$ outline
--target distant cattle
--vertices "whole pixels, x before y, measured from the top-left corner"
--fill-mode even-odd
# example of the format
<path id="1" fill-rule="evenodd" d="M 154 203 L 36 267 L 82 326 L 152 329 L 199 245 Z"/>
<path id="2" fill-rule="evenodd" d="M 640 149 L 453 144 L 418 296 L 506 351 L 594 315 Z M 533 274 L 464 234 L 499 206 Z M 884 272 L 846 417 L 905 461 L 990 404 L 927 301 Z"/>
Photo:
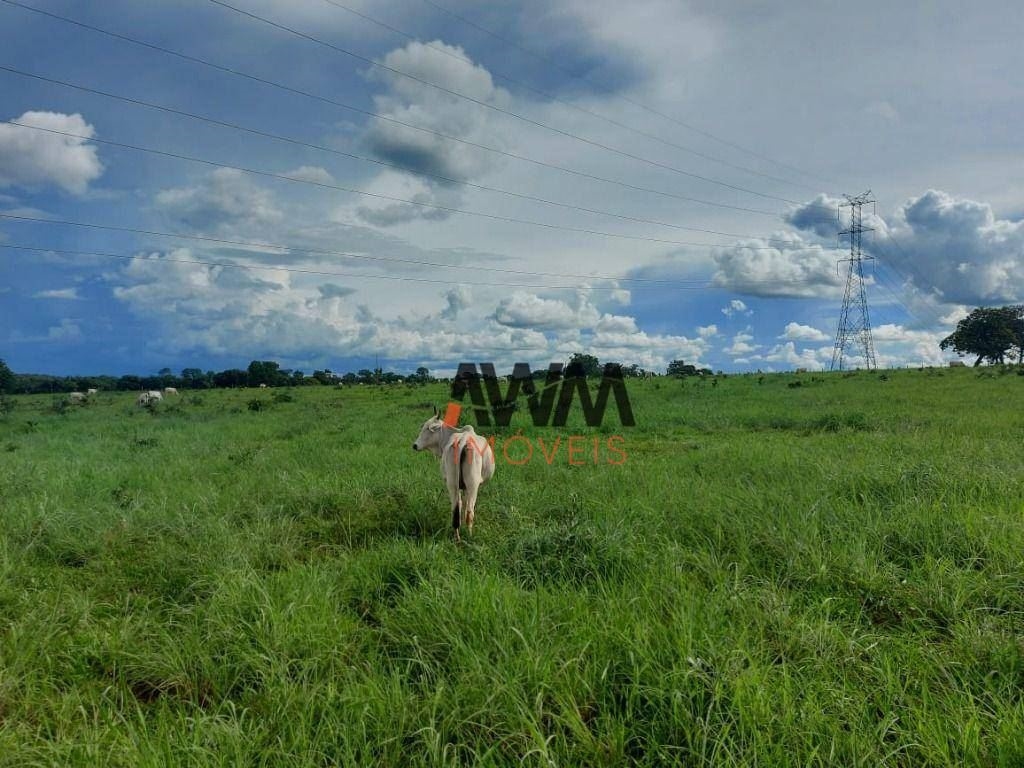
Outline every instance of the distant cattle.
<path id="1" fill-rule="evenodd" d="M 142 407 L 153 405 L 163 400 L 161 392 L 153 390 L 141 393 L 138 397 L 136 403 Z"/>
<path id="2" fill-rule="evenodd" d="M 962 367 L 966 367 L 966 364 L 962 361 L 959 360 L 949 361 L 949 367 L 951 368 Z"/>
<path id="3" fill-rule="evenodd" d="M 649 379 L 653 379 L 655 374 L 651 371 L 645 371 L 644 374 L 644 378 L 645 380 Z"/>
<path id="4" fill-rule="evenodd" d="M 423 424 L 419 435 L 413 444 L 414 451 L 429 450 L 440 459 L 440 468 L 450 496 L 454 537 L 457 544 L 460 540 L 460 528 L 462 508 L 462 490 L 465 490 L 465 523 L 471 535 L 474 521 L 476 499 L 480 486 L 494 474 L 495 460 L 492 447 L 484 437 L 477 435 L 471 424 L 457 429 L 442 420 L 435 408 L 434 415 Z"/>
<path id="5" fill-rule="evenodd" d="M 262 383 L 258 385 L 260 389 L 265 389 L 269 386 L 265 383 Z"/>
<path id="6" fill-rule="evenodd" d="M 797 368 L 795 372 L 798 374 L 803 374 L 807 373 L 807 368 L 803 367 L 799 367 L 801 368 Z"/>
<path id="7" fill-rule="evenodd" d="M 84 393 L 75 391 L 68 394 L 68 398 L 71 403 L 80 404 L 84 404 L 86 400 L 86 396 Z"/>
<path id="8" fill-rule="evenodd" d="M 164 395 L 179 395 L 178 390 L 174 387 L 165 387 L 163 391 Z"/>
<path id="9" fill-rule="evenodd" d="M 93 396 L 97 394 L 98 390 L 95 388 L 88 388 L 86 392 L 87 397 L 88 396 Z"/>

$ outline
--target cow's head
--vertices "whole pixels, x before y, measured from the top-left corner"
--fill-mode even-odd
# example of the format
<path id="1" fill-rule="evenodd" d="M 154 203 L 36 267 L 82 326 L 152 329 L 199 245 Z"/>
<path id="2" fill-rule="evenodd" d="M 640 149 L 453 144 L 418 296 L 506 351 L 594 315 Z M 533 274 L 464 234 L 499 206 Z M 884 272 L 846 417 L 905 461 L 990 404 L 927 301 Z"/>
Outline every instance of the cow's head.
<path id="1" fill-rule="evenodd" d="M 439 412 L 435 406 L 433 416 L 424 422 L 419 435 L 413 444 L 413 449 L 417 451 L 422 450 L 430 450 L 439 456 L 444 447 L 441 445 L 442 437 L 442 429 L 445 423 L 440 417 Z"/>

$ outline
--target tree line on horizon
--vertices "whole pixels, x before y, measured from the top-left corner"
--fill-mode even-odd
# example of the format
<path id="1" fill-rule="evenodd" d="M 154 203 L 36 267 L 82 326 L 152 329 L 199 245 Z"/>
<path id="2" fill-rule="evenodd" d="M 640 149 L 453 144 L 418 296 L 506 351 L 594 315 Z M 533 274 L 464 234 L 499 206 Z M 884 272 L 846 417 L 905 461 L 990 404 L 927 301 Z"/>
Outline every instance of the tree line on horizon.
<path id="1" fill-rule="evenodd" d="M 267 386 L 271 387 L 410 383 L 423 384 L 438 381 L 426 367 L 420 367 L 410 374 L 401 374 L 376 368 L 338 374 L 329 369 L 315 370 L 308 376 L 302 370 L 282 368 L 276 361 L 253 360 L 246 369 L 235 368 L 216 371 L 186 366 L 177 375 L 169 368 L 162 368 L 157 374 L 148 376 L 129 375 L 65 376 L 13 372 L 0 358 L 0 391 L 12 394 L 31 394 L 64 393 L 94 388 L 104 391 L 145 391 L 174 387 L 181 390 L 194 390 Z M 593 355 L 575 352 L 566 364 L 567 370 L 576 370 L 588 377 L 600 377 L 604 365 Z M 669 364 L 668 374 L 679 376 L 709 374 L 710 369 L 699 369 L 681 360 L 676 360 Z M 630 378 L 643 377 L 648 372 L 636 365 L 622 366 L 623 376 Z M 538 369 L 533 375 L 539 379 L 546 375 L 546 369 Z"/>

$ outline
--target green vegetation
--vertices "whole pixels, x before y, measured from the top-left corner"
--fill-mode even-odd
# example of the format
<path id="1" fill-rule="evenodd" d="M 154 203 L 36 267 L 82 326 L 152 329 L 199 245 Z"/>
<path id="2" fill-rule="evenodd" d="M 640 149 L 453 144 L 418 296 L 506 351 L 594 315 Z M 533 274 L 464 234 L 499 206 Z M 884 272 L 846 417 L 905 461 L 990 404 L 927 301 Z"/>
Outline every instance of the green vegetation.
<path id="1" fill-rule="evenodd" d="M 940 349 L 952 349 L 960 355 L 971 354 L 978 356 L 974 364 L 977 367 L 982 361 L 1003 365 L 1007 356 L 1015 356 L 1018 362 L 1024 363 L 1024 305 L 998 307 L 978 308 L 959 321 L 954 332 L 940 342 Z"/>
<path id="2" fill-rule="evenodd" d="M 638 427 L 622 431 L 628 461 L 569 464 L 564 446 L 549 464 L 539 449 L 522 467 L 504 463 L 481 493 L 474 538 L 459 549 L 451 543 L 447 499 L 434 460 L 409 448 L 431 405 L 447 402 L 445 386 L 312 387 L 287 390 L 205 390 L 140 410 L 132 393 L 101 392 L 84 406 L 57 406 L 50 395 L 15 396 L 0 420 L 0 765 L 665 765 L 1020 766 L 1024 751 L 1024 378 L 1005 368 L 848 374 L 659 378 L 628 383 Z M 502 437 L 555 438 L 520 411 Z M 612 408 L 602 428 L 563 431 L 606 439 L 620 433 Z"/>

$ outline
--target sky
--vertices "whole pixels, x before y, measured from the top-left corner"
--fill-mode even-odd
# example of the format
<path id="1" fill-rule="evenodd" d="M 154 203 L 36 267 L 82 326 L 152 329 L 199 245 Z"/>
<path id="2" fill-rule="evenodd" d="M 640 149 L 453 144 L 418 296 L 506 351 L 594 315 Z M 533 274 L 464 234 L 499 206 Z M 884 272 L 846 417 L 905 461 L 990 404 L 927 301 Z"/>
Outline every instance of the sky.
<path id="1" fill-rule="evenodd" d="M 944 364 L 938 343 L 972 307 L 1024 301 L 1024 86 L 1020 4 L 792 2 L 687 3 L 676 0 L 553 0 L 487 4 L 453 0 L 110 0 L 1 0 L 0 5 L 0 355 L 14 371 L 57 374 L 149 374 L 165 367 L 223 369 L 266 358 L 296 369 L 411 371 L 422 365 L 443 376 L 463 361 L 541 367 L 580 352 L 661 372 L 675 358 L 726 372 L 829 368 L 843 292 L 849 240 L 837 238 L 842 197 L 871 190 L 876 202 L 864 207 L 866 287 L 879 366 Z"/>

